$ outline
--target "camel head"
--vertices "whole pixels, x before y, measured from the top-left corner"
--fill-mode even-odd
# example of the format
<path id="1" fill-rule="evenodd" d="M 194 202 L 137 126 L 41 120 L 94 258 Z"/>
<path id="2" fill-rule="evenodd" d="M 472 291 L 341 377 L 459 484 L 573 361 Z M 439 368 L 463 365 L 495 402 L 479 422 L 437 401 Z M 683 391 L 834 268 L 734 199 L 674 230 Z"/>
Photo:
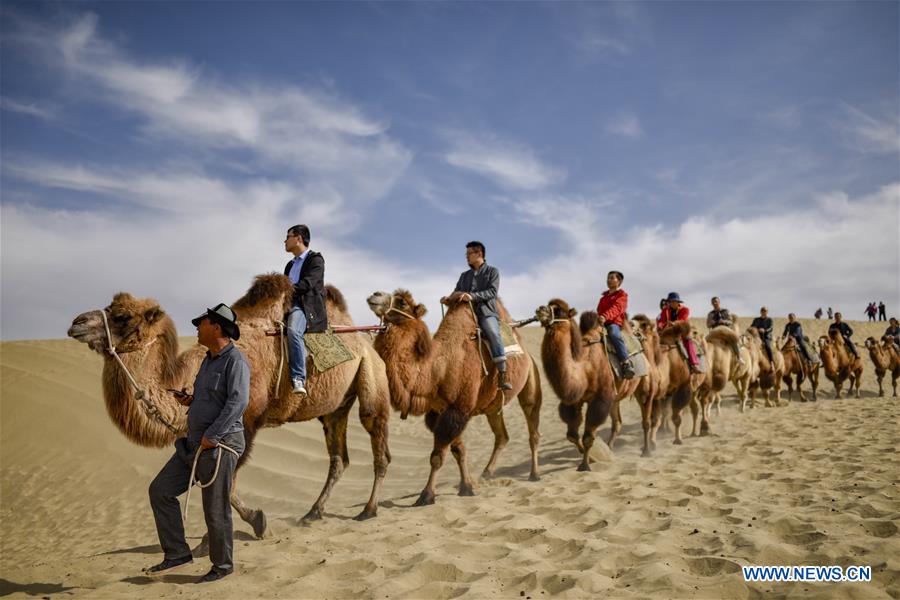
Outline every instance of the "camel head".
<path id="1" fill-rule="evenodd" d="M 423 304 L 417 304 L 409 291 L 402 289 L 397 289 L 393 294 L 377 291 L 367 298 L 367 304 L 374 314 L 386 323 L 395 324 L 410 319 L 419 320 L 428 312 Z"/>
<path id="2" fill-rule="evenodd" d="M 121 353 L 136 351 L 154 342 L 161 335 L 174 337 L 174 324 L 154 299 L 138 299 L 127 293 L 121 292 L 114 296 L 113 301 L 105 308 L 86 312 L 79 315 L 74 319 L 66 335 L 80 342 L 85 343 L 93 350 L 99 353 L 105 352 L 110 342 L 107 336 L 103 315 L 105 313 L 112 345 Z"/>
<path id="3" fill-rule="evenodd" d="M 559 299 L 551 299 L 546 306 L 539 306 L 534 313 L 543 327 L 548 327 L 555 323 L 566 321 L 573 318 L 577 313 L 576 308 L 570 308 L 568 304 L 563 300 Z"/>
<path id="4" fill-rule="evenodd" d="M 643 314 L 634 315 L 634 329 L 639 333 L 646 338 L 655 337 L 657 334 L 656 326 L 653 320 Z"/>
<path id="5" fill-rule="evenodd" d="M 865 341 L 865 347 L 868 349 L 877 348 L 880 346 L 879 345 L 875 338 L 870 336 Z"/>

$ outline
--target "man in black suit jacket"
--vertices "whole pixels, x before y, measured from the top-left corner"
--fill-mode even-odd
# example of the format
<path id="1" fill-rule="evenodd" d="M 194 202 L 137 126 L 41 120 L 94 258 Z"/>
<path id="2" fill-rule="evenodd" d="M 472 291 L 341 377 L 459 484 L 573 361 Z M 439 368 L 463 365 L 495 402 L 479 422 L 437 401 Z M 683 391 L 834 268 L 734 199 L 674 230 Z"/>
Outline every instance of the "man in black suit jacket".
<path id="1" fill-rule="evenodd" d="M 292 253 L 295 257 L 285 265 L 284 273 L 294 286 L 294 293 L 292 307 L 286 319 L 289 355 L 289 367 L 294 393 L 306 394 L 306 349 L 303 336 L 307 332 L 321 332 L 327 330 L 327 317 L 325 305 L 324 270 L 324 259 L 320 253 L 309 250 L 310 236 L 309 227 L 300 223 L 288 229 L 284 243 L 286 252 Z"/>

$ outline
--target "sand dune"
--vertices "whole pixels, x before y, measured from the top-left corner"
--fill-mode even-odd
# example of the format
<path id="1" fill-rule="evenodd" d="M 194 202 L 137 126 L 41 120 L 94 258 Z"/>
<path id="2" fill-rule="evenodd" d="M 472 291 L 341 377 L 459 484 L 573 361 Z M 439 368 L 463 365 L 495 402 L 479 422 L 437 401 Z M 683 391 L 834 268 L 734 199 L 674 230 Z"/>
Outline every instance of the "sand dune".
<path id="1" fill-rule="evenodd" d="M 834 400 L 832 384 L 822 377 L 820 401 L 738 413 L 730 385 L 711 437 L 689 438 L 678 448 L 664 432 L 656 456 L 641 459 L 639 413 L 632 401 L 622 410 L 626 424 L 614 455 L 600 451 L 592 473 L 575 472 L 578 456 L 556 414 L 557 400 L 544 380 L 540 482 L 527 482 L 529 455 L 524 420 L 514 401 L 505 412 L 511 438 L 494 479 L 478 482 L 476 498 L 456 497 L 457 470 L 451 461 L 442 470 L 435 506 L 411 508 L 426 479 L 431 439 L 420 420 L 392 418 L 390 445 L 393 457 L 377 518 L 360 524 L 352 520 L 367 498 L 372 480 L 368 437 L 353 416 L 350 427 L 351 465 L 333 493 L 324 520 L 307 527 L 296 523 L 318 495 L 328 466 L 319 422 L 295 424 L 263 432 L 239 485 L 246 503 L 266 509 L 273 534 L 257 541 L 248 525 L 236 522 L 236 574 L 215 585 L 182 587 L 208 569 L 207 559 L 197 559 L 191 569 L 155 582 L 141 576 L 140 570 L 161 558 L 145 489 L 171 451 L 142 449 L 127 442 L 107 419 L 100 392 L 101 358 L 74 341 L 5 342 L 0 347 L 2 405 L 0 409 L 0 534 L 0 595 L 159 598 L 187 594 L 201 598 L 294 598 L 617 597 L 730 598 L 777 597 L 900 598 L 900 405 L 896 398 L 877 398 L 873 368 L 867 356 L 862 399 Z M 741 565 L 871 565 L 874 579 L 869 583 L 745 583 L 739 570 Z M 479 473 L 490 453 L 492 438 L 484 418 L 478 418 L 466 433 L 473 473 Z M 187 528 L 193 543 L 205 532 L 199 503 L 192 508 Z M 526 344 L 537 357 L 542 331 L 537 328 L 525 328 Z M 884 325 L 853 324 L 859 341 L 884 330 Z M 828 323 L 804 321 L 807 333 L 816 338 Z"/>

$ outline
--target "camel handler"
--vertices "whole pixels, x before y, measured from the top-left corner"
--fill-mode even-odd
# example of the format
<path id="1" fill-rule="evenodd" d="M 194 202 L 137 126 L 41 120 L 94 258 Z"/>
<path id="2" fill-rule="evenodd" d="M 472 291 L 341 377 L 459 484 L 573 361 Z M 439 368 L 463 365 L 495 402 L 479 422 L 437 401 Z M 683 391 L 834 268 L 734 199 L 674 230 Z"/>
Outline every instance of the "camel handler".
<path id="1" fill-rule="evenodd" d="M 722 308 L 718 297 L 712 297 L 711 302 L 713 310 L 708 313 L 706 324 L 709 331 L 718 326 L 725 326 L 737 333 L 737 328 L 735 322 L 728 309 Z M 731 348 L 737 358 L 739 363 L 743 365 L 744 361 L 740 352 L 740 347 L 736 341 Z"/>
<path id="2" fill-rule="evenodd" d="M 690 312 L 688 307 L 684 305 L 678 292 L 670 292 L 666 299 L 666 306 L 657 321 L 657 326 L 660 331 L 672 324 L 678 321 L 688 321 Z M 695 374 L 700 374 L 698 354 L 690 333 L 681 338 L 685 348 L 690 371 Z"/>
<path id="3" fill-rule="evenodd" d="M 801 322 L 797 321 L 795 313 L 789 313 L 788 317 L 788 321 L 785 325 L 782 337 L 792 337 L 800 351 L 801 354 L 806 361 L 811 364 L 818 361 L 813 359 L 809 352 L 805 343 Z"/>
<path id="4" fill-rule="evenodd" d="M 324 260 L 321 254 L 309 249 L 310 231 L 306 225 L 298 224 L 288 229 L 284 243 L 285 251 L 293 254 L 294 258 L 285 265 L 284 272 L 294 286 L 294 293 L 292 307 L 286 318 L 289 368 L 294 393 L 308 394 L 305 386 L 307 377 L 306 369 L 307 351 L 304 340 L 305 333 L 323 332 L 328 328 L 325 301 L 324 273 L 325 269 Z"/>
<path id="5" fill-rule="evenodd" d="M 760 316 L 755 318 L 751 323 L 751 327 L 755 328 L 759 333 L 761 339 L 767 356 L 774 372 L 775 369 L 774 358 L 772 346 L 773 341 L 772 338 L 774 329 L 774 325 L 772 319 L 768 315 L 767 307 L 763 306 L 760 310 Z"/>
<path id="6" fill-rule="evenodd" d="M 633 379 L 635 375 L 634 368 L 629 356 L 621 331 L 626 316 L 628 300 L 628 295 L 620 286 L 625 276 L 619 271 L 610 271 L 607 276 L 607 282 L 608 290 L 601 295 L 597 308 L 600 324 L 604 326 L 612 342 L 621 365 L 623 379 Z"/>
<path id="7" fill-rule="evenodd" d="M 233 572 L 233 535 L 230 499 L 236 465 L 245 448 L 242 415 L 249 403 L 250 368 L 245 356 L 232 343 L 241 337 L 236 316 L 229 306 L 221 303 L 191 321 L 197 329 L 198 343 L 208 349 L 194 381 L 193 393 L 173 392 L 179 403 L 188 407 L 187 436 L 175 441 L 175 452 L 150 485 L 149 495 L 160 543 L 164 552 L 164 561 L 143 570 L 147 576 L 160 576 L 192 563 L 191 550 L 185 539 L 184 526 L 177 497 L 189 489 L 193 465 L 196 469 L 195 478 L 207 486 L 202 488 L 202 503 L 208 532 L 211 568 L 197 583 L 217 581 Z"/>
<path id="8" fill-rule="evenodd" d="M 828 330 L 829 334 L 834 330 L 838 331 L 848 349 L 854 357 L 859 358 L 859 356 L 854 344 L 851 339 L 853 331 L 848 324 L 842 321 L 842 314 L 839 312 L 834 312 L 834 322 L 830 325 Z"/>
<path id="9" fill-rule="evenodd" d="M 461 274 L 452 295 L 441 298 L 441 303 L 447 305 L 457 302 L 472 302 L 479 327 L 489 344 L 493 361 L 499 373 L 498 390 L 512 390 L 507 373 L 507 361 L 499 327 L 499 316 L 495 300 L 498 294 L 500 281 L 499 269 L 485 263 L 485 247 L 481 242 L 471 241 L 466 246 L 466 259 L 470 269 Z"/>
<path id="10" fill-rule="evenodd" d="M 890 325 L 885 331 L 882 340 L 891 339 L 897 352 L 900 352 L 900 321 L 896 318 L 892 317 L 889 321 Z"/>

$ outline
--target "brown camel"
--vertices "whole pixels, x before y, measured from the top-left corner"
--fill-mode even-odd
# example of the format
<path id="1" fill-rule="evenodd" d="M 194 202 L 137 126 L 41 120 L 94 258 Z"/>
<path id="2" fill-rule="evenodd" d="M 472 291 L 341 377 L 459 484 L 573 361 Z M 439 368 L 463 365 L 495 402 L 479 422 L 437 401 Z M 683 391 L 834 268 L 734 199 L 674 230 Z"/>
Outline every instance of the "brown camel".
<path id="1" fill-rule="evenodd" d="M 765 407 L 779 406 L 781 399 L 781 385 L 784 372 L 784 356 L 774 343 L 772 347 L 773 360 L 770 362 L 763 346 L 763 342 L 756 328 L 751 327 L 746 330 L 745 342 L 751 349 L 751 356 L 755 359 L 758 366 L 758 377 L 750 382 L 749 391 L 750 408 L 754 408 L 757 390 L 762 392 Z"/>
<path id="2" fill-rule="evenodd" d="M 286 357 L 281 357 L 279 337 L 266 336 L 266 330 L 283 319 L 294 290 L 288 278 L 279 274 L 259 275 L 246 295 L 233 304 L 243 334 L 237 344 L 251 364 L 250 401 L 243 417 L 247 449 L 238 462 L 238 469 L 247 461 L 258 429 L 317 418 L 323 423 L 330 464 L 327 481 L 318 499 L 303 520 L 320 519 L 330 492 L 349 462 L 346 441 L 347 416 L 355 400 L 359 399 L 360 420 L 372 439 L 375 479 L 370 497 L 357 520 L 376 516 L 378 495 L 390 460 L 388 445 L 389 393 L 384 364 L 363 334 L 348 334 L 341 338 L 356 358 L 319 373 L 310 362 L 309 397 L 291 393 Z M 126 293 L 119 293 L 105 309 L 86 312 L 75 318 L 67 334 L 105 357 L 102 377 L 104 398 L 110 419 L 129 440 L 142 446 L 161 448 L 173 443 L 176 435 L 150 415 L 114 358 L 107 352 L 108 342 L 102 314 L 107 316 L 112 341 L 121 359 L 162 417 L 183 434 L 186 427 L 186 412 L 166 389 L 190 388 L 206 350 L 197 344 L 179 355 L 175 324 L 154 299 L 137 299 Z M 326 286 L 327 313 L 330 324 L 352 325 L 343 296 L 335 287 Z M 233 493 L 231 502 L 243 520 L 252 525 L 256 535 L 262 538 L 267 528 L 263 511 L 249 508 Z M 278 388 L 278 365 L 285 358 Z"/>
<path id="3" fill-rule="evenodd" d="M 848 394 L 855 386 L 856 398 L 860 398 L 860 389 L 863 370 L 863 363 L 861 357 L 852 355 L 847 348 L 839 332 L 835 330 L 819 339 L 820 357 L 822 361 L 822 367 L 826 376 L 835 385 L 835 398 L 841 398 L 842 387 L 845 381 L 849 381 Z"/>
<path id="4" fill-rule="evenodd" d="M 574 317 L 577 311 L 561 299 L 551 299 L 547 306 L 539 306 L 535 313 L 545 331 L 542 343 L 541 354 L 544 370 L 560 402 L 558 409 L 560 417 L 567 426 L 567 439 L 576 445 L 583 457 L 577 470 L 590 471 L 590 453 L 597 431 L 610 414 L 613 418 L 608 444 L 611 449 L 621 428 L 621 417 L 616 408 L 622 399 L 634 393 L 643 378 L 619 380 L 615 377 L 603 343 L 605 332 L 594 312 L 582 312 L 580 328 L 575 326 Z M 649 425 L 645 432 L 644 455 L 649 454 Z M 586 406 L 586 416 L 581 415 Z M 584 431 L 580 431 L 584 421 Z"/>
<path id="5" fill-rule="evenodd" d="M 783 355 L 785 364 L 783 376 L 783 381 L 788 387 L 788 400 L 792 400 L 793 389 L 795 381 L 799 397 L 801 402 L 806 402 L 801 387 L 804 380 L 808 379 L 812 390 L 811 401 L 817 401 L 817 393 L 819 374 L 821 362 L 810 363 L 805 360 L 795 338 L 788 336 L 783 342 L 778 344 Z"/>
<path id="6" fill-rule="evenodd" d="M 689 321 L 676 321 L 654 335 L 659 339 L 654 361 L 659 371 L 660 418 L 654 418 L 653 429 L 650 437 L 655 439 L 655 434 L 666 414 L 670 413 L 675 435 L 674 444 L 679 445 L 684 444 L 681 436 L 682 412 L 690 403 L 694 392 L 706 377 L 706 374 L 697 374 L 691 373 L 687 360 L 682 356 L 678 347 L 678 341 L 692 331 Z M 650 320 L 641 314 L 634 318 L 639 323 L 642 317 L 648 325 L 641 325 L 642 334 L 645 328 L 651 332 L 655 327 L 649 327 Z"/>
<path id="7" fill-rule="evenodd" d="M 734 329 L 726 326 L 718 326 L 711 329 L 706 338 L 707 345 L 708 375 L 697 389 L 696 398 L 702 418 L 699 435 L 704 436 L 710 433 L 709 416 L 711 404 L 715 404 L 718 412 L 722 392 L 728 381 L 732 381 L 737 391 L 742 408 L 749 386 L 752 372 L 750 366 L 750 352 L 741 348 L 743 363 L 739 361 L 733 349 L 739 342 L 739 336 Z M 697 415 L 695 411 L 692 435 L 696 432 Z"/>
<path id="8" fill-rule="evenodd" d="M 893 397 L 897 397 L 897 381 L 900 376 L 900 357 L 891 339 L 885 339 L 881 344 L 872 337 L 868 337 L 865 344 L 870 353 L 870 357 L 873 363 L 879 387 L 879 397 L 884 397 L 883 379 L 887 371 L 891 373 L 892 379 Z"/>
<path id="9" fill-rule="evenodd" d="M 416 303 L 409 291 L 399 289 L 392 294 L 377 291 L 368 298 L 369 307 L 386 324 L 386 329 L 375 337 L 374 347 L 385 362 L 393 406 L 405 419 L 407 415 L 425 415 L 425 424 L 435 437 L 430 459 L 431 471 L 426 485 L 414 505 L 421 506 L 434 503 L 436 478 L 450 448 L 460 470 L 459 496 L 474 496 L 474 488 L 468 469 L 463 433 L 470 418 L 484 413 L 495 436 L 493 452 L 483 472 L 484 477 L 492 475 L 501 451 L 509 439 L 503 417 L 503 406 L 517 395 L 528 425 L 531 454 L 530 481 L 539 481 L 538 465 L 539 423 L 542 398 L 538 370 L 516 331 L 515 336 L 523 352 L 508 357 L 508 372 L 512 390 L 505 393 L 497 389 L 498 377 L 485 341 L 479 350 L 476 334 L 477 324 L 470 303 L 454 303 L 442 320 L 433 338 L 422 318 L 427 311 L 424 305 Z M 497 305 L 501 321 L 510 322 L 509 315 L 498 298 Z"/>

